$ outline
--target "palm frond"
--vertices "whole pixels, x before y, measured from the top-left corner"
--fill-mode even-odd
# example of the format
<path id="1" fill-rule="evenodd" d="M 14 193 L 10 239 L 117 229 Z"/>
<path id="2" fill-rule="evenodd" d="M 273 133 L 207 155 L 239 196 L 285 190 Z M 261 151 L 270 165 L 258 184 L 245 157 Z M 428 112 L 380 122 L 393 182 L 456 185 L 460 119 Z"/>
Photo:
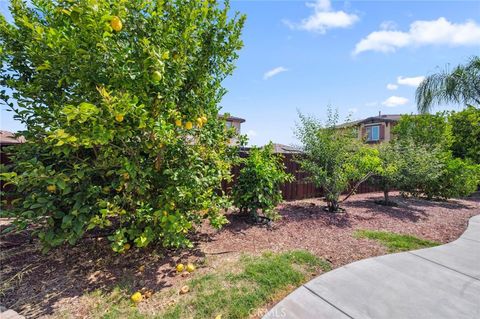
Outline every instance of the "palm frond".
<path id="1" fill-rule="evenodd" d="M 428 76 L 419 86 L 416 91 L 416 100 L 419 113 L 428 113 L 434 106 L 442 103 L 468 104 L 475 104 L 480 105 L 480 58 L 477 56 L 471 58 L 469 62 L 465 65 L 460 65 L 456 67 L 451 71 L 447 69 L 435 74 Z"/>

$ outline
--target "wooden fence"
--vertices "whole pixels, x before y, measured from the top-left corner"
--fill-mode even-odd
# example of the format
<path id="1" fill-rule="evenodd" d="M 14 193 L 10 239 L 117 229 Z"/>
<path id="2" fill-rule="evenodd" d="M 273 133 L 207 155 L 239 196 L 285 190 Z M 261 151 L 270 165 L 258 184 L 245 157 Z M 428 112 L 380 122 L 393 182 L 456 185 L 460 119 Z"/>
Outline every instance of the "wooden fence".
<path id="1" fill-rule="evenodd" d="M 302 156 L 295 154 L 283 154 L 284 158 L 284 164 L 287 172 L 293 175 L 295 178 L 294 182 L 282 184 L 281 189 L 284 200 L 297 200 L 311 198 L 322 197 L 323 193 L 322 189 L 318 188 L 312 183 L 307 181 L 306 179 L 308 175 L 300 170 L 300 165 L 295 161 L 295 157 Z M 365 193 L 382 191 L 381 189 L 370 180 L 361 184 L 357 189 L 357 193 Z M 240 170 L 240 167 L 235 167 L 232 169 L 233 179 L 232 183 L 223 183 L 222 187 L 225 192 L 229 193 Z M 241 157 L 247 156 L 244 152 Z"/>

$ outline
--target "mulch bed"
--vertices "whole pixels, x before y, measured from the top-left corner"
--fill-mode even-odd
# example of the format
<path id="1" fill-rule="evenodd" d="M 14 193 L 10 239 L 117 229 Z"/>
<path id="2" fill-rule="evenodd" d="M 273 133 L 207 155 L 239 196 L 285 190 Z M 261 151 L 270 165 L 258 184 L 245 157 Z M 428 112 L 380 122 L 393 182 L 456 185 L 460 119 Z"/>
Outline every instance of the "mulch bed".
<path id="1" fill-rule="evenodd" d="M 98 289 L 108 293 L 116 285 L 124 283 L 139 289 L 145 287 L 157 291 L 170 287 L 183 278 L 176 277 L 172 271 L 177 261 L 190 261 L 200 265 L 207 256 L 215 256 L 220 259 L 233 257 L 243 253 L 260 253 L 264 251 L 283 251 L 295 249 L 305 249 L 331 262 L 335 268 L 357 260 L 387 253 L 386 248 L 371 240 L 353 238 L 353 232 L 358 229 L 383 230 L 411 235 L 443 243 L 457 239 L 465 229 L 470 217 L 480 213 L 480 194 L 470 198 L 445 202 L 437 202 L 420 199 L 405 199 L 393 193 L 391 199 L 398 203 L 398 207 L 377 205 L 373 202 L 382 198 L 380 193 L 354 195 L 342 206 L 346 209 L 345 213 L 332 214 L 323 210 L 324 202 L 319 199 L 310 199 L 283 203 L 278 208 L 282 219 L 269 226 L 255 226 L 243 216 L 233 212 L 227 214 L 230 223 L 221 230 L 215 230 L 206 224 L 199 228 L 201 233 L 195 237 L 196 248 L 188 251 L 170 251 L 155 247 L 140 251 L 134 249 L 123 255 L 113 254 L 105 238 L 87 238 L 74 247 L 61 247 L 45 255 L 41 254 L 37 240 L 30 243 L 28 233 L 13 234 L 2 237 L 0 243 L 1 282 L 0 291 L 0 304 L 30 317 L 39 317 L 54 313 L 67 302 L 70 309 L 75 309 L 75 317 L 83 317 L 81 306 L 75 307 L 75 300 L 86 293 Z M 0 228 L 6 227 L 9 223 L 2 221 Z M 145 271 L 139 271 L 139 265 L 145 265 Z"/>

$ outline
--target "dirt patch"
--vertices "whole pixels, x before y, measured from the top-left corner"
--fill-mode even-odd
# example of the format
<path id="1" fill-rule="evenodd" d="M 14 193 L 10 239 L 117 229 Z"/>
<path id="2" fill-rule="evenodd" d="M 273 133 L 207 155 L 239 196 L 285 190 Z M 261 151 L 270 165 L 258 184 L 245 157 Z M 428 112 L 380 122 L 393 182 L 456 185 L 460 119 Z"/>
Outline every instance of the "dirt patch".
<path id="1" fill-rule="evenodd" d="M 61 247 L 46 255 L 41 255 L 38 242 L 31 239 L 27 232 L 2 237 L 0 242 L 1 284 L 0 303 L 29 317 L 39 317 L 68 310 L 70 317 L 82 318 L 86 316 L 82 309 L 82 295 L 98 290 L 109 294 L 115 287 L 127 287 L 133 291 L 145 287 L 156 292 L 162 292 L 173 286 L 177 287 L 186 279 L 171 272 L 177 262 L 195 262 L 200 273 L 213 271 L 218 263 L 237 258 L 242 253 L 258 254 L 266 250 L 277 252 L 303 248 L 331 262 L 334 268 L 357 260 L 387 253 L 386 249 L 375 241 L 353 238 L 353 232 L 358 229 L 382 230 L 410 235 L 443 243 L 449 242 L 459 237 L 466 227 L 469 217 L 480 213 L 480 196 L 445 202 L 435 202 L 418 199 L 404 199 L 392 193 L 392 200 L 398 203 L 397 207 L 377 205 L 373 202 L 382 198 L 380 193 L 354 195 L 344 205 L 345 213 L 334 214 L 323 211 L 324 202 L 318 199 L 285 202 L 278 207 L 282 218 L 271 226 L 252 226 L 245 217 L 232 212 L 227 215 L 230 223 L 221 230 L 215 230 L 207 225 L 200 226 L 200 235 L 195 236 L 196 248 L 188 251 L 171 251 L 156 247 L 140 251 L 134 249 L 123 255 L 117 255 L 111 251 L 106 238 L 87 238 L 74 247 Z M 1 220 L 0 228 L 6 227 L 9 223 Z"/>

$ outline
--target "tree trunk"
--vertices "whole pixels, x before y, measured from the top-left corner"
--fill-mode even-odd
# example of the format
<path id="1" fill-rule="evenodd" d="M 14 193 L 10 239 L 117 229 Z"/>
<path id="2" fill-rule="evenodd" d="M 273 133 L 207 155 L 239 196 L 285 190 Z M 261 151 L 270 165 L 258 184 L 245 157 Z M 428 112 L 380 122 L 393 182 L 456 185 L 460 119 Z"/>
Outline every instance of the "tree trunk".
<path id="1" fill-rule="evenodd" d="M 389 191 L 388 189 L 384 189 L 384 201 L 385 205 L 388 205 L 389 203 Z"/>
<path id="2" fill-rule="evenodd" d="M 328 201 L 327 203 L 327 207 L 329 212 L 334 212 L 338 211 L 339 207 L 339 202 L 336 200 L 331 200 L 333 201 Z"/>

